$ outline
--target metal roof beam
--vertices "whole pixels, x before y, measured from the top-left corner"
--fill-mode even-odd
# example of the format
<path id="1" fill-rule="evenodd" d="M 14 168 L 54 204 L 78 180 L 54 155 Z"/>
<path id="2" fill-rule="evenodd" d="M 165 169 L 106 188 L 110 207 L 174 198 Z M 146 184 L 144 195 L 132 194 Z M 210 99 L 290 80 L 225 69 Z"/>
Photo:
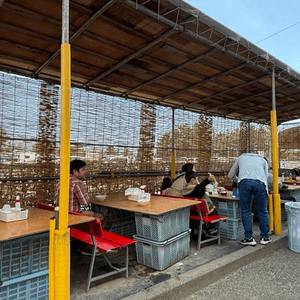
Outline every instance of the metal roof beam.
<path id="1" fill-rule="evenodd" d="M 183 93 L 193 88 L 195 88 L 205 83 L 213 80 L 230 73 L 231 72 L 241 68 L 244 67 L 245 63 L 239 66 L 223 72 L 208 78 L 207 79 L 192 85 L 188 87 L 178 91 L 170 95 L 164 97 L 158 100 L 157 103 L 159 104 L 165 100 L 166 99 L 171 98 L 178 94 Z"/>
<path id="2" fill-rule="evenodd" d="M 218 107 L 217 108 L 217 109 L 232 105 L 239 103 L 241 103 L 249 100 L 253 98 L 267 94 L 272 92 L 271 88 L 270 90 L 262 92 L 263 93 L 255 94 L 253 95 L 245 98 L 234 101 L 230 103 L 225 104 Z M 283 85 L 283 86 L 276 88 L 276 92 L 281 89 L 286 87 L 288 85 Z M 299 95 L 300 93 L 296 93 L 294 94 L 289 96 L 289 98 L 296 95 Z M 245 109 L 243 108 L 234 112 L 233 113 L 237 112 L 242 111 Z M 290 99 L 291 101 L 296 102 L 298 101 L 295 99 Z M 286 97 L 283 97 L 280 99 L 284 98 L 288 98 Z M 207 110 L 208 111 L 212 109 Z M 278 99 L 277 102 L 278 104 Z"/>
<path id="3" fill-rule="evenodd" d="M 84 88 L 88 88 L 94 83 L 98 81 L 109 74 L 113 72 L 137 56 L 141 54 L 166 38 L 171 35 L 175 33 L 176 31 L 175 29 L 171 29 L 162 35 L 158 38 L 154 40 L 148 44 L 146 46 L 135 52 L 123 60 L 121 61 L 116 65 L 111 68 L 105 72 L 101 74 L 92 80 L 88 82 L 84 85 Z"/>
<path id="4" fill-rule="evenodd" d="M 131 90 L 124 95 L 125 96 L 127 96 L 132 93 L 142 88 L 147 85 L 154 83 L 156 81 L 166 77 L 177 71 L 178 71 L 186 67 L 191 64 L 196 62 L 205 57 L 219 50 L 215 49 L 213 49 L 199 56 L 188 61 L 177 67 L 176 67 L 169 71 L 165 73 L 160 75 L 153 79 Z"/>
<path id="5" fill-rule="evenodd" d="M 218 111 L 221 107 L 222 108 L 233 105 L 239 103 L 241 103 L 253 98 L 270 93 L 271 93 L 271 90 L 267 90 L 267 91 L 262 92 L 258 94 L 254 94 L 245 98 L 239 99 L 235 101 L 221 105 L 215 108 L 211 109 L 205 110 L 205 112 L 209 112 L 208 111 L 217 109 Z"/>
<path id="6" fill-rule="evenodd" d="M 117 0 L 110 0 L 109 3 L 108 3 L 98 10 L 91 18 L 74 33 L 70 39 L 69 41 L 70 45 L 84 30 L 95 20 L 115 3 L 119 1 Z M 60 53 L 60 49 L 59 49 L 39 68 L 36 72 L 35 70 L 34 76 L 37 77 L 43 69 L 51 63 Z"/>
<path id="7" fill-rule="evenodd" d="M 225 94 L 229 93 L 236 90 L 252 84 L 257 82 L 267 77 L 269 77 L 269 74 L 258 79 L 253 80 L 232 88 L 222 92 L 220 92 L 211 96 L 206 97 L 197 101 L 191 103 L 185 106 L 185 107 L 189 107 L 194 105 L 197 104 L 202 103 L 200 102 L 206 101 L 215 97 L 224 95 Z"/>
<path id="8" fill-rule="evenodd" d="M 271 74 L 271 70 L 267 68 L 258 64 L 258 63 L 262 61 L 258 61 L 258 57 L 266 62 L 266 66 L 269 62 L 262 57 L 257 55 L 252 58 L 247 57 L 247 58 L 235 52 L 230 50 L 222 45 L 221 45 L 202 36 L 195 32 L 164 17 L 158 13 L 154 12 L 149 9 L 138 4 L 138 3 L 131 0 L 124 0 L 124 3 L 133 8 L 141 11 L 151 17 L 170 26 L 178 29 L 185 32 L 189 35 L 210 45 L 211 46 L 228 53 L 232 56 L 250 65 L 255 66 L 259 69 L 268 73 L 266 74 Z M 274 75 L 279 78 L 283 81 L 295 87 L 300 88 L 300 85 L 283 78 L 280 75 L 276 74 Z M 275 64 L 271 63 L 270 67 Z M 250 52 L 249 48 L 246 50 Z M 252 60 L 254 57 L 255 61 Z"/>

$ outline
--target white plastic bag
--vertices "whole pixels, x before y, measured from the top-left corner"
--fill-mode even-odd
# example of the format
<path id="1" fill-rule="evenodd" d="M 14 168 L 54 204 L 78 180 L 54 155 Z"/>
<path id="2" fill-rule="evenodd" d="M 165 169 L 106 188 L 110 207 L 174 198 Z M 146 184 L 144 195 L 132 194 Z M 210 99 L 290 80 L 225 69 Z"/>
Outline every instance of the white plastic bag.
<path id="1" fill-rule="evenodd" d="M 136 201 L 142 198 L 142 196 L 144 193 L 145 192 L 138 188 L 129 188 L 125 190 L 125 196 L 128 196 L 128 200 L 134 200 Z"/>

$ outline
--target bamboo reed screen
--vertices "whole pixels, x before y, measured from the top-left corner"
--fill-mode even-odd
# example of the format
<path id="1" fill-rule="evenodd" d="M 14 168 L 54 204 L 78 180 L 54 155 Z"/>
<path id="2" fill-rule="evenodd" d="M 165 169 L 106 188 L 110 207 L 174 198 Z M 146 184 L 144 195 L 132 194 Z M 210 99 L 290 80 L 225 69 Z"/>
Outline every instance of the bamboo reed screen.
<path id="1" fill-rule="evenodd" d="M 71 159 L 81 159 L 86 161 L 88 178 L 85 183 L 90 194 L 124 191 L 128 186 L 137 187 L 146 183 L 150 192 L 158 192 L 164 175 L 150 175 L 158 171 L 170 171 L 170 161 L 172 149 L 172 108 L 148 104 L 121 98 L 102 95 L 73 87 L 71 97 Z M 1 91 L 0 96 L 0 154 L 1 202 L 13 201 L 18 194 L 22 202 L 28 204 L 38 200 L 47 203 L 53 203 L 55 187 L 58 181 L 60 155 L 60 87 L 46 82 L 0 72 Z M 256 151 L 271 159 L 271 139 L 269 126 L 226 119 L 175 109 L 174 114 L 174 146 L 177 171 L 185 162 L 192 162 L 198 171 L 220 172 L 217 177 L 219 183 L 230 184 L 226 174 L 237 157 L 242 153 L 249 151 Z M 284 161 L 299 160 L 299 127 L 289 128 L 281 125 L 279 134 L 280 156 Z M 123 171 L 122 177 L 112 176 L 118 171 Z M 106 177 L 101 176 L 105 173 Z"/>

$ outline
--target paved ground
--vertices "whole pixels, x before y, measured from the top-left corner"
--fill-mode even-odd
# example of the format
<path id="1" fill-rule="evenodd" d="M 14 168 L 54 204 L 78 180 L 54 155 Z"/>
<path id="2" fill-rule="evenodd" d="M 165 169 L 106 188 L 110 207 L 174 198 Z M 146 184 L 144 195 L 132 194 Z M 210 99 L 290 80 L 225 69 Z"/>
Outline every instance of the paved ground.
<path id="1" fill-rule="evenodd" d="M 122 299 L 126 300 L 157 299 L 192 299 L 203 298 L 197 295 L 198 290 L 213 286 L 215 281 L 222 280 L 232 273 L 255 261 L 273 253 L 282 247 L 287 252 L 278 252 L 280 257 L 280 253 L 290 253 L 287 247 L 287 225 L 283 223 L 281 236 L 272 236 L 274 242 L 267 246 L 258 245 L 255 247 L 245 247 L 240 245 L 236 240 L 222 239 L 221 246 L 214 242 L 204 245 L 198 252 L 196 249 L 196 240 L 191 238 L 190 249 L 190 255 L 171 266 L 163 271 L 159 271 L 137 264 L 134 246 L 130 252 L 130 262 L 129 277 L 125 278 L 120 275 L 116 275 L 92 284 L 89 292 L 85 292 L 85 285 L 88 269 L 89 261 L 90 257 L 84 257 L 73 251 L 71 257 L 71 300 L 117 300 Z M 105 270 L 103 267 L 104 263 L 101 258 L 97 258 L 98 262 L 94 272 L 101 274 Z M 258 239 L 259 235 L 258 224 L 254 221 L 254 237 Z M 217 285 L 214 290 L 217 296 L 219 290 L 226 287 L 226 282 L 219 287 Z M 122 252 L 111 254 L 116 259 L 123 256 Z M 242 295 L 237 295 L 235 299 L 251 299 L 249 298 L 238 298 Z M 263 274 L 263 271 L 258 271 L 257 280 L 259 280 L 259 274 Z M 272 265 L 271 260 L 268 264 Z M 217 299 L 215 295 L 213 297 Z"/>
<path id="2" fill-rule="evenodd" d="M 300 298 L 300 272 L 299 268 L 300 264 L 300 254 L 289 250 L 287 246 L 284 246 L 265 258 L 261 259 L 241 268 L 235 272 L 214 283 L 187 297 L 183 300 L 192 300 L 194 299 L 209 300 L 213 299 L 218 300 L 241 300 L 245 299 L 258 300 L 264 299 L 267 300 L 294 300 Z"/>

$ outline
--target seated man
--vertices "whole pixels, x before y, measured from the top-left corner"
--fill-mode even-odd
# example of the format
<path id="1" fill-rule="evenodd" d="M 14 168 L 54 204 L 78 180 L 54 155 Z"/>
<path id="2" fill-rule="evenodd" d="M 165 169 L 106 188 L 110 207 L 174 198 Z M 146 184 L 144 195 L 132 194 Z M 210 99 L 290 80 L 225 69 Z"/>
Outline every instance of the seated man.
<path id="1" fill-rule="evenodd" d="M 85 205 L 85 206 L 89 204 L 89 198 L 86 189 L 83 184 L 82 182 L 85 177 L 85 168 L 86 164 L 84 161 L 80 160 L 73 160 L 70 164 L 70 168 L 69 191 L 69 211 L 81 212 L 80 211 L 80 207 L 81 205 Z M 58 184 L 56 188 L 56 202 L 58 206 L 59 204 L 59 199 L 60 185 Z"/>
<path id="2" fill-rule="evenodd" d="M 208 178 L 204 179 L 201 183 L 197 184 L 197 173 L 193 171 L 188 171 L 185 176 L 186 182 L 187 180 L 187 185 L 182 191 L 184 197 L 200 198 L 206 200 L 206 201 L 208 208 L 208 214 L 211 215 L 218 215 L 218 213 L 215 208 L 212 201 L 211 200 L 205 192 L 205 188 L 208 184 L 216 182 L 215 176 L 209 173 L 208 174 Z M 202 229 L 205 234 L 205 235 L 212 236 L 216 234 L 217 234 L 217 230 L 214 228 L 215 224 L 206 224 L 206 229 Z"/>
<path id="3" fill-rule="evenodd" d="M 269 171 L 267 179 L 268 188 L 269 192 L 270 190 L 272 194 L 273 192 L 273 177 L 272 168 L 270 168 Z M 281 189 L 283 187 L 283 183 L 279 180 L 278 181 L 278 189 Z"/>

